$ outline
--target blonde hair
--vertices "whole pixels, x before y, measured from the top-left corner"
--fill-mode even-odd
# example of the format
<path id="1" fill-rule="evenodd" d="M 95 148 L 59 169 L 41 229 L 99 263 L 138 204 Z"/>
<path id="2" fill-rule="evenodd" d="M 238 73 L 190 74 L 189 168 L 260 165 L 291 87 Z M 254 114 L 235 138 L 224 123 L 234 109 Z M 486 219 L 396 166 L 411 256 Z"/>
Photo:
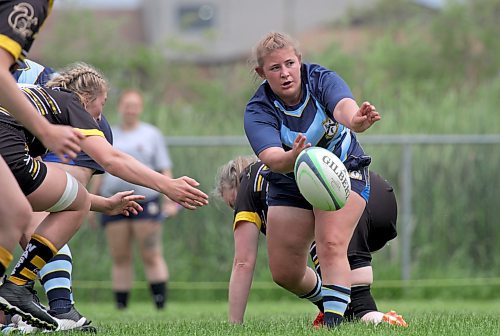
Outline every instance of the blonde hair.
<path id="1" fill-rule="evenodd" d="M 270 32 L 263 37 L 253 49 L 253 57 L 252 62 L 255 67 L 262 67 L 264 62 L 263 58 L 272 52 L 276 50 L 287 48 L 292 48 L 297 56 L 301 55 L 298 42 L 293 39 L 288 35 L 283 33 L 277 32 Z"/>
<path id="2" fill-rule="evenodd" d="M 239 156 L 231 160 L 219 168 L 217 173 L 215 190 L 213 192 L 214 195 L 218 197 L 222 197 L 223 191 L 230 189 L 235 189 L 239 187 L 240 176 L 246 167 L 257 160 L 256 156 L 250 155 L 252 156 Z"/>
<path id="3" fill-rule="evenodd" d="M 75 63 L 68 66 L 54 76 L 45 86 L 52 88 L 59 87 L 67 89 L 75 93 L 83 104 L 93 101 L 100 95 L 108 90 L 109 86 L 107 81 L 100 71 L 88 64 L 81 62 Z"/>

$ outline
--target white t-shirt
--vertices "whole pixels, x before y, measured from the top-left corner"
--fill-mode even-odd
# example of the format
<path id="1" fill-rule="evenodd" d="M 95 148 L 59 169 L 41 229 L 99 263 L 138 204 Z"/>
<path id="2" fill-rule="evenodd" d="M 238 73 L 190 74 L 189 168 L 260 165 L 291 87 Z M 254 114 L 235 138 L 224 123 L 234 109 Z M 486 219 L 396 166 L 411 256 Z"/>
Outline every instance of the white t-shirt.
<path id="1" fill-rule="evenodd" d="M 166 144 L 163 136 L 159 129 L 149 124 L 141 122 L 135 129 L 126 131 L 116 126 L 112 127 L 113 135 L 113 146 L 119 150 L 130 155 L 153 170 L 160 172 L 167 169 L 171 169 L 172 164 Z M 120 191 L 135 190 L 135 194 L 144 195 L 147 200 L 157 197 L 159 193 L 151 189 L 145 187 L 132 184 L 110 174 L 106 173 L 103 179 L 103 183 L 101 189 L 101 194 L 106 197 L 111 196 Z"/>

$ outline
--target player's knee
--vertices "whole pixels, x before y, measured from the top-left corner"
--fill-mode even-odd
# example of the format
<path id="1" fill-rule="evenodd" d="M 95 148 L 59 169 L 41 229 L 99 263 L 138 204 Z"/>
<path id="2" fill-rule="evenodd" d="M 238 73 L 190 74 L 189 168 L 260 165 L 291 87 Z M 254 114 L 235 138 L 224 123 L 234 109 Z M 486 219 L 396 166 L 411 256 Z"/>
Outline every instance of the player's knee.
<path id="1" fill-rule="evenodd" d="M 81 212 L 83 217 L 90 209 L 91 202 L 90 200 L 90 196 L 85 188 L 70 174 L 66 172 L 66 185 L 64 190 L 58 201 L 48 209 L 45 211 L 50 212 L 58 212 L 68 210 Z"/>
<path id="2" fill-rule="evenodd" d="M 287 289 L 294 288 L 298 286 L 302 280 L 304 275 L 303 271 L 301 272 L 288 269 L 277 269 L 271 270 L 272 278 L 275 283 L 280 286 Z"/>
<path id="3" fill-rule="evenodd" d="M 129 253 L 115 253 L 113 256 L 113 261 L 116 266 L 121 267 L 127 267 L 131 265 L 132 263 L 132 255 Z"/>
<path id="4" fill-rule="evenodd" d="M 348 242 L 342 240 L 337 238 L 333 238 L 331 239 L 326 239 L 320 242 L 317 242 L 317 248 L 318 254 L 320 258 L 327 259 L 345 258 L 347 251 Z"/>
<path id="5" fill-rule="evenodd" d="M 22 201 L 16 203 L 15 206 L 9 207 L 8 211 L 2 213 L 3 219 L 4 220 L 0 221 L 6 225 L 12 226 L 16 228 L 21 232 L 25 232 L 29 227 L 31 223 L 32 213 L 32 209 L 27 199 L 23 198 Z"/>

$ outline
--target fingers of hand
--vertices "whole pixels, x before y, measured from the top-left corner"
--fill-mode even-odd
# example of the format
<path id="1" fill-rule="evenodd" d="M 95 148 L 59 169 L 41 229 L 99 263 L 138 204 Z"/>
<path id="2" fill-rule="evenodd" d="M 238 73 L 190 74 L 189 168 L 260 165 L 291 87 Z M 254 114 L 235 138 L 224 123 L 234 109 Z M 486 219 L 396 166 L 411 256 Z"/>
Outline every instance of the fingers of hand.
<path id="1" fill-rule="evenodd" d="M 85 135 L 83 134 L 79 131 L 75 129 L 72 129 L 74 133 L 75 134 L 77 139 L 83 139 L 85 138 Z M 80 142 L 77 140 L 77 144 L 78 143 Z"/>
<path id="2" fill-rule="evenodd" d="M 134 201 L 144 200 L 145 198 L 145 196 L 141 195 L 128 195 L 130 196 L 125 196 L 123 197 L 123 201 L 127 202 Z"/>
<path id="3" fill-rule="evenodd" d="M 192 205 L 186 201 L 184 201 L 180 203 L 184 208 L 191 210 L 195 210 L 196 208 L 196 206 Z"/>
<path id="4" fill-rule="evenodd" d="M 187 176 L 182 176 L 184 177 L 179 178 L 189 184 L 190 186 L 197 187 L 200 185 L 197 181 L 192 178 L 191 178 Z"/>

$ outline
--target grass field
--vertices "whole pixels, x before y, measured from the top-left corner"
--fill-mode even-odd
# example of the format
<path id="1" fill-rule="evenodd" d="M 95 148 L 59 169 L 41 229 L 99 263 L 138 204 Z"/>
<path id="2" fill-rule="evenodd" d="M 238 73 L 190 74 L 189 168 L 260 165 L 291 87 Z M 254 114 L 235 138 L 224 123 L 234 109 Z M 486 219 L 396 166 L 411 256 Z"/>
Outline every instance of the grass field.
<path id="1" fill-rule="evenodd" d="M 345 323 L 334 331 L 312 329 L 311 324 L 316 314 L 312 306 L 304 302 L 282 301 L 280 302 L 251 302 L 247 310 L 246 319 L 244 326 L 233 326 L 226 322 L 227 303 L 223 302 L 210 302 L 188 303 L 176 302 L 170 303 L 165 311 L 157 312 L 150 303 L 132 302 L 129 309 L 123 312 L 115 310 L 111 304 L 98 304 L 82 303 L 78 305 L 80 311 L 90 318 L 99 329 L 99 335 L 267 335 L 314 335 L 333 334 L 337 336 L 370 335 L 377 336 L 399 335 L 418 336 L 428 335 L 439 336 L 443 335 L 458 336 L 500 336 L 500 301 L 473 302 L 469 301 L 382 301 L 378 303 L 380 310 L 385 311 L 393 309 L 403 315 L 409 324 L 408 328 L 385 325 L 374 326 L 361 323 Z"/>

